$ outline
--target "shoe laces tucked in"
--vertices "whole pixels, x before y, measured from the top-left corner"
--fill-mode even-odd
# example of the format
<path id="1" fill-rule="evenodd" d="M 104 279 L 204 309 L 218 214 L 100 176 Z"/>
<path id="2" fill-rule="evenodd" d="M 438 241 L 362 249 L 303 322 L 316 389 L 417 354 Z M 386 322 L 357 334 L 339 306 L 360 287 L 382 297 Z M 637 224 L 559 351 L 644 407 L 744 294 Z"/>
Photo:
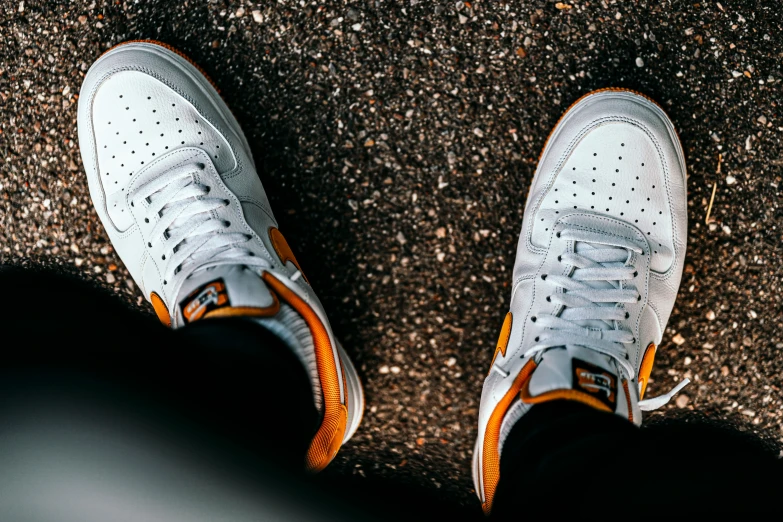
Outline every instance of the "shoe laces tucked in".
<path id="1" fill-rule="evenodd" d="M 632 381 L 636 376 L 636 370 L 629 360 L 628 347 L 637 341 L 631 332 L 623 328 L 623 323 L 629 316 L 623 304 L 636 302 L 642 299 L 636 288 L 629 283 L 641 275 L 633 265 L 634 254 L 644 255 L 643 249 L 631 240 L 615 236 L 609 236 L 575 228 L 567 228 L 558 233 L 561 239 L 575 241 L 574 253 L 565 253 L 557 258 L 560 262 L 575 267 L 569 275 L 541 275 L 542 279 L 562 290 L 552 294 L 547 300 L 558 306 L 559 313 L 542 315 L 531 318 L 546 329 L 536 339 L 536 343 L 523 356 L 527 357 L 554 348 L 560 348 L 572 345 L 595 351 L 614 360 L 623 373 Z M 686 379 L 667 394 L 639 402 L 640 410 L 654 410 L 664 405 L 690 381 Z"/>
<path id="2" fill-rule="evenodd" d="M 130 201 L 134 206 L 146 198 L 148 204 L 144 220 L 148 222 L 159 216 L 159 218 L 148 238 L 150 248 L 156 242 L 165 242 L 161 261 L 169 261 L 164 265 L 164 282 L 183 271 L 191 275 L 196 271 L 223 264 L 240 264 L 256 268 L 271 268 L 271 263 L 251 251 L 247 245 L 254 237 L 240 232 L 228 232 L 231 223 L 217 216 L 216 210 L 231 205 L 228 200 L 210 196 L 210 186 L 201 181 L 196 182 L 196 176 L 206 168 L 203 163 L 191 163 L 174 168 L 141 185 L 130 194 Z"/>

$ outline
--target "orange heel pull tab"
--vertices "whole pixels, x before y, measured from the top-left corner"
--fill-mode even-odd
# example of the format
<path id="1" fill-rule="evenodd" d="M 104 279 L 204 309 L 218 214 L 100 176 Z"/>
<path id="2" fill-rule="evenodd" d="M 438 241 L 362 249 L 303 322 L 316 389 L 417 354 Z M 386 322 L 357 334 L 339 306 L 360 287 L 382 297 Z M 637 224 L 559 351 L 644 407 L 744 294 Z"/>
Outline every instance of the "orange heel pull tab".
<path id="1" fill-rule="evenodd" d="M 167 327 L 171 327 L 171 319 L 168 310 L 168 308 L 160 296 L 156 293 L 152 292 L 150 296 L 150 300 L 157 316 L 160 321 Z"/>
<path id="2" fill-rule="evenodd" d="M 313 338 L 317 367 L 323 398 L 323 420 L 308 449 L 305 460 L 307 471 L 318 472 L 325 468 L 332 460 L 341 446 L 347 425 L 347 409 L 341 401 L 337 364 L 328 331 L 314 310 L 301 298 L 270 273 L 266 272 L 261 277 L 277 295 L 283 301 L 293 308 L 302 316 L 311 332 Z"/>

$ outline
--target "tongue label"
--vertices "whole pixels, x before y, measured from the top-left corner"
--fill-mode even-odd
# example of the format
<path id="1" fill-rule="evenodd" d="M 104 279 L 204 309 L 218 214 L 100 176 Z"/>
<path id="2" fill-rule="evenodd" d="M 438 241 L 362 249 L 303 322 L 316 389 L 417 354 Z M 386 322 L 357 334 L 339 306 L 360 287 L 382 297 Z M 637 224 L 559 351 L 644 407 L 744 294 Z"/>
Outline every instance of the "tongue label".
<path id="1" fill-rule="evenodd" d="M 221 279 L 217 279 L 202 286 L 190 293 L 185 299 L 180 302 L 180 305 L 185 323 L 189 323 L 200 319 L 207 313 L 212 310 L 230 305 L 224 281 Z"/>
<path id="2" fill-rule="evenodd" d="M 581 360 L 574 358 L 572 362 L 573 372 L 573 381 L 572 385 L 573 389 L 581 391 L 597 399 L 607 406 L 613 411 L 616 411 L 617 396 L 617 381 L 616 376 L 605 370 L 599 367 Z"/>

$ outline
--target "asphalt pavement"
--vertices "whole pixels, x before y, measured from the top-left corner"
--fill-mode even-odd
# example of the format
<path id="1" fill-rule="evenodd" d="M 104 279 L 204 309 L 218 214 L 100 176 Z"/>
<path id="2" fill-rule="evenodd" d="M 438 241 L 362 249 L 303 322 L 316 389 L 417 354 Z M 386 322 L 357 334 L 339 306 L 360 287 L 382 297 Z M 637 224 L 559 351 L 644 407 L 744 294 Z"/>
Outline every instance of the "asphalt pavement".
<path id="1" fill-rule="evenodd" d="M 153 38 L 180 48 L 212 76 L 246 132 L 278 220 L 365 382 L 367 409 L 363 425 L 326 473 L 388 478 L 417 484 L 465 506 L 477 507 L 469 472 L 481 386 L 510 297 L 510 278 L 526 196 L 546 135 L 568 105 L 590 90 L 609 86 L 633 88 L 657 100 L 670 115 L 683 141 L 689 176 L 689 245 L 682 287 L 661 347 L 648 394 L 663 393 L 686 376 L 693 381 L 667 408 L 649 417 L 653 422 L 694 411 L 754 431 L 777 445 L 783 440 L 783 302 L 781 280 L 783 257 L 783 5 L 768 1 L 455 1 L 411 0 L 229 2 L 223 1 L 0 1 L 0 262 L 42 265 L 80 274 L 151 314 L 112 247 L 91 205 L 78 148 L 75 110 L 81 81 L 90 64 L 105 50 L 128 39 Z"/>

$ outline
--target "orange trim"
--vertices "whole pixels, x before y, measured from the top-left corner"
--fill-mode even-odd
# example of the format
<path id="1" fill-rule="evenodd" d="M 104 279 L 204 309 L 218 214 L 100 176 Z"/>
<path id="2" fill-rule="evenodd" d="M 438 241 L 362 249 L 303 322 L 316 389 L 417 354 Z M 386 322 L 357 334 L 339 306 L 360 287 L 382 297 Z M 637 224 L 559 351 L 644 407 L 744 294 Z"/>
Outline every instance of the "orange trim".
<path id="1" fill-rule="evenodd" d="M 640 385 L 640 400 L 643 399 L 649 380 L 650 375 L 654 364 L 654 360 L 657 350 L 655 343 L 650 343 L 647 348 L 642 359 L 638 376 L 638 381 Z"/>
<path id="2" fill-rule="evenodd" d="M 510 337 L 512 326 L 512 321 L 513 317 L 511 312 L 508 312 L 505 317 L 501 330 L 490 368 L 493 367 L 499 352 L 505 357 L 507 347 Z"/>
<path id="3" fill-rule="evenodd" d="M 305 275 L 283 235 L 276 227 L 270 227 L 268 232 L 273 248 L 284 265 L 289 261 L 294 264 L 307 282 L 309 283 Z"/>
<path id="4" fill-rule="evenodd" d="M 323 396 L 323 420 L 311 443 L 306 455 L 306 466 L 309 471 L 317 472 L 325 468 L 334 457 L 341 446 L 347 425 L 347 409 L 341 402 L 337 364 L 327 329 L 313 309 L 301 298 L 270 273 L 265 272 L 262 278 L 280 298 L 293 308 L 303 317 L 313 336 L 317 367 Z"/>
<path id="5" fill-rule="evenodd" d="M 500 476 L 500 457 L 498 448 L 500 431 L 503 419 L 512 402 L 517 396 L 520 390 L 528 381 L 529 377 L 537 365 L 531 358 L 525 365 L 515 379 L 511 387 L 497 404 L 489 419 L 484 436 L 482 459 L 482 478 L 484 493 L 484 502 L 481 506 L 487 516 L 491 513 L 493 499 Z"/>
<path id="6" fill-rule="evenodd" d="M 622 384 L 623 382 L 623 388 L 625 392 L 628 412 L 628 420 L 632 422 L 634 421 L 634 418 L 632 406 L 630 394 L 629 387 L 627 380 L 623 378 Z"/>
<path id="7" fill-rule="evenodd" d="M 528 404 L 537 404 L 560 399 L 577 401 L 602 411 L 612 412 L 612 409 L 602 402 L 586 393 L 572 389 L 560 389 L 554 390 L 535 396 L 531 396 L 527 385 L 521 391 L 521 397 L 523 401 Z"/>
<path id="8" fill-rule="evenodd" d="M 152 292 L 150 296 L 150 300 L 156 314 L 159 320 L 167 327 L 171 327 L 171 319 L 168 310 L 168 308 L 160 296 L 156 293 Z"/>
<path id="9" fill-rule="evenodd" d="M 548 144 L 556 128 L 571 109 L 584 99 L 592 95 L 603 92 L 627 92 L 635 94 L 644 98 L 654 104 L 666 114 L 666 112 L 664 108 L 654 100 L 648 96 L 640 92 L 631 89 L 612 87 L 608 87 L 595 90 L 585 94 L 580 97 L 568 107 L 560 117 L 550 132 L 539 155 L 538 161 L 540 162 L 542 155 Z"/>
<path id="10" fill-rule="evenodd" d="M 229 317 L 234 317 L 238 316 L 243 317 L 270 317 L 274 316 L 279 312 L 280 306 L 279 302 L 276 296 L 273 294 L 274 303 L 268 307 L 264 308 L 258 307 L 224 307 L 213 310 L 205 314 L 202 319 Z"/>
<path id="11" fill-rule="evenodd" d="M 133 43 L 146 43 L 159 46 L 173 52 L 186 60 L 198 70 L 216 90 L 220 95 L 220 91 L 216 84 L 206 72 L 195 62 L 188 56 L 176 48 L 163 42 L 151 39 L 137 39 L 123 42 L 105 51 L 102 55 L 107 53 L 121 46 Z"/>

